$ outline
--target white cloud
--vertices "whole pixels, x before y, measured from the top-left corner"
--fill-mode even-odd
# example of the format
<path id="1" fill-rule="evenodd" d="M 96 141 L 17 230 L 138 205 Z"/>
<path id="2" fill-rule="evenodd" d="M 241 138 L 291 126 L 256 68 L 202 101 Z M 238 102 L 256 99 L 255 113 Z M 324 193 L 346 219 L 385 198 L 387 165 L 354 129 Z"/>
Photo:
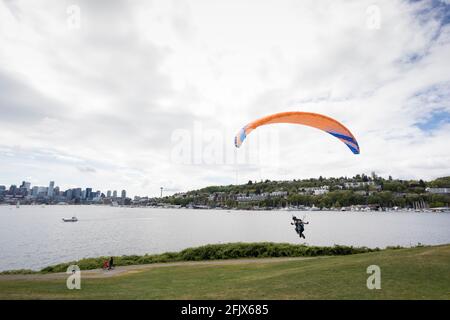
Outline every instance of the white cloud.
<path id="1" fill-rule="evenodd" d="M 226 184 L 249 179 L 289 179 L 314 176 L 341 176 L 373 171 L 403 177 L 432 178 L 449 174 L 450 156 L 445 144 L 450 135 L 447 124 L 428 132 L 420 129 L 416 124 L 434 110 L 449 110 L 448 101 L 450 76 L 450 28 L 441 21 L 449 11 L 448 6 L 430 1 L 416 2 L 394 1 L 224 1 L 99 1 L 38 1 L 33 2 L 9 1 L 0 3 L 0 131 L 0 184 L 16 183 L 27 177 L 40 185 L 55 179 L 63 188 L 74 185 L 89 186 L 102 190 L 127 188 L 130 194 L 159 194 L 159 187 L 164 186 L 173 192 L 213 184 Z M 327 114 L 343 122 L 354 132 L 361 146 L 361 155 L 355 156 L 333 138 L 309 128 L 286 126 L 274 127 L 280 137 L 279 165 L 190 165 L 175 163 L 171 160 L 172 133 L 180 128 L 193 133 L 194 124 L 200 122 L 206 130 L 218 130 L 223 136 L 223 153 L 234 155 L 233 134 L 246 123 L 257 117 L 284 110 L 303 110 Z M 77 4 L 81 11 L 81 29 L 67 28 L 67 6 Z M 380 29 L 367 28 L 367 8 L 371 5 L 379 6 Z M 243 153 L 251 144 L 252 135 L 238 152 Z M 50 151 L 53 156 L 40 157 L 42 150 Z M 262 153 L 271 151 L 273 146 L 262 146 Z"/>

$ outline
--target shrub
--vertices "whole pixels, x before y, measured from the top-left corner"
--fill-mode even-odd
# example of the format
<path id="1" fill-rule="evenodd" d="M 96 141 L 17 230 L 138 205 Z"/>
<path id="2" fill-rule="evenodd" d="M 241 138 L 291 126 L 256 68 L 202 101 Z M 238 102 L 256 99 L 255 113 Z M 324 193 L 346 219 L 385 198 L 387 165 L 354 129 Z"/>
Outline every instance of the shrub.
<path id="1" fill-rule="evenodd" d="M 211 244 L 192 248 L 188 248 L 178 252 L 168 252 L 160 254 L 137 256 L 139 255 L 120 256 L 114 258 L 114 264 L 118 266 L 185 261 L 219 260 L 228 259 L 251 258 L 286 257 L 306 257 L 336 255 L 346 255 L 363 253 L 377 251 L 381 250 L 378 248 L 372 249 L 365 247 L 359 247 L 336 245 L 331 247 L 313 246 L 308 246 L 301 244 L 278 243 L 262 242 L 260 243 L 239 243 Z M 79 266 L 81 270 L 97 269 L 102 267 L 104 261 L 110 258 L 105 256 L 96 258 L 86 258 L 76 261 L 54 265 L 42 269 L 39 273 L 44 273 L 65 272 L 70 265 L 74 264 Z M 22 273 L 34 273 L 37 271 L 25 270 L 2 271 L 3 274 Z M 395 247 L 396 250 L 401 247 Z"/>

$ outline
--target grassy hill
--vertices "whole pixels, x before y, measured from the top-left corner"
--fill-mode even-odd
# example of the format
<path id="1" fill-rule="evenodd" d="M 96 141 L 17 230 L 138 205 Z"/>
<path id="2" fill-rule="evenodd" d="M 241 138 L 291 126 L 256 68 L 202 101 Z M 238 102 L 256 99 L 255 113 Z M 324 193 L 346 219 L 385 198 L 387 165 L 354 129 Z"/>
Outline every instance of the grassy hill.
<path id="1" fill-rule="evenodd" d="M 0 299 L 446 299 L 450 299 L 450 245 L 428 247 L 420 247 L 408 249 L 387 250 L 343 256 L 318 257 L 302 260 L 280 260 L 270 262 L 266 259 L 255 262 L 232 260 L 223 261 L 219 264 L 190 262 L 186 263 L 180 262 L 175 266 L 148 265 L 146 269 L 132 270 L 114 276 L 82 278 L 82 290 L 67 290 L 65 283 L 65 274 L 55 278 L 48 278 L 57 274 L 23 276 L 23 279 L 5 275 L 0 276 Z M 381 290 L 368 290 L 366 286 L 367 274 L 367 266 L 376 264 L 381 268 Z"/>

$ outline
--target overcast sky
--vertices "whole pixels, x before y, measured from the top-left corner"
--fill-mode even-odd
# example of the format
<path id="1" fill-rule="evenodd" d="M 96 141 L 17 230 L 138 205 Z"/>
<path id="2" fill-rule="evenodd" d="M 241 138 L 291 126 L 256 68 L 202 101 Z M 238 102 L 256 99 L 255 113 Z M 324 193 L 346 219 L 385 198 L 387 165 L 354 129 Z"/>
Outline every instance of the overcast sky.
<path id="1" fill-rule="evenodd" d="M 35 185 L 46 185 L 53 179 L 62 189 L 78 186 L 102 190 L 127 189 L 129 195 L 157 195 L 161 185 L 170 193 L 212 185 L 267 179 L 287 180 L 323 176 L 347 176 L 374 171 L 383 176 L 429 179 L 450 174 L 450 1 L 324 1 L 271 0 L 117 1 L 23 1 L 5 0 L 0 3 L 0 185 L 20 184 L 23 179 Z M 233 143 L 235 133 L 247 123 L 259 117 L 282 111 L 308 111 L 326 114 L 344 123 L 355 135 L 361 147 L 361 155 L 354 155 L 338 140 L 313 128 L 291 125 L 278 125 L 258 128 L 237 151 Z"/>

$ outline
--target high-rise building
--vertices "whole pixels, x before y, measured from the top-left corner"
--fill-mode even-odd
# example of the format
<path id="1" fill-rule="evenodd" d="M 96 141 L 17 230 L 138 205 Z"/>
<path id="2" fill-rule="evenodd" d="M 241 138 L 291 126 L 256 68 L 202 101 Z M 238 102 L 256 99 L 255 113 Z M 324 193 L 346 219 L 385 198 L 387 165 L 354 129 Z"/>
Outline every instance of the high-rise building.
<path id="1" fill-rule="evenodd" d="M 33 186 L 31 193 L 31 195 L 35 197 L 37 196 L 39 191 L 39 187 L 37 186 Z"/>
<path id="2" fill-rule="evenodd" d="M 85 198 L 89 200 L 92 200 L 93 196 L 92 192 L 92 188 L 86 188 L 86 196 Z"/>
<path id="3" fill-rule="evenodd" d="M 51 198 L 52 196 L 53 198 L 54 192 L 54 187 L 55 183 L 54 181 L 50 181 L 49 185 L 48 190 L 47 196 Z"/>
<path id="4" fill-rule="evenodd" d="M 15 185 L 11 185 L 9 189 L 9 194 L 10 194 L 15 196 L 17 191 L 17 186 Z"/>
<path id="5" fill-rule="evenodd" d="M 44 187 L 40 186 L 39 188 L 38 186 L 38 196 L 43 197 L 47 196 L 48 194 L 48 187 Z"/>
<path id="6" fill-rule="evenodd" d="M 68 201 L 72 200 L 73 196 L 73 194 L 72 189 L 68 189 L 67 191 L 66 189 L 65 195 L 66 193 L 66 198 Z"/>
<path id="7" fill-rule="evenodd" d="M 74 188 L 76 189 L 72 189 L 72 192 L 73 198 L 78 199 L 78 200 L 82 198 L 81 197 L 82 189 L 80 188 Z"/>
<path id="8" fill-rule="evenodd" d="M 123 199 L 126 198 L 126 190 L 122 190 L 121 194 L 121 198 Z"/>
<path id="9" fill-rule="evenodd" d="M 117 198 L 117 192 L 115 189 L 113 192 L 113 198 Z"/>
<path id="10" fill-rule="evenodd" d="M 110 198 L 111 196 L 111 190 L 108 190 L 107 193 L 107 198 Z"/>
<path id="11" fill-rule="evenodd" d="M 24 196 L 29 194 L 30 184 L 29 182 L 23 181 L 19 188 L 18 193 L 19 194 Z"/>
<path id="12" fill-rule="evenodd" d="M 100 190 L 96 190 L 98 191 L 92 192 L 92 199 L 95 201 L 99 201 L 101 199 L 102 195 L 102 194 Z"/>
<path id="13" fill-rule="evenodd" d="M 30 191 L 31 185 L 31 183 L 29 182 L 23 181 L 20 187 L 21 188 L 25 189 L 26 190 L 28 191 L 26 192 Z"/>

